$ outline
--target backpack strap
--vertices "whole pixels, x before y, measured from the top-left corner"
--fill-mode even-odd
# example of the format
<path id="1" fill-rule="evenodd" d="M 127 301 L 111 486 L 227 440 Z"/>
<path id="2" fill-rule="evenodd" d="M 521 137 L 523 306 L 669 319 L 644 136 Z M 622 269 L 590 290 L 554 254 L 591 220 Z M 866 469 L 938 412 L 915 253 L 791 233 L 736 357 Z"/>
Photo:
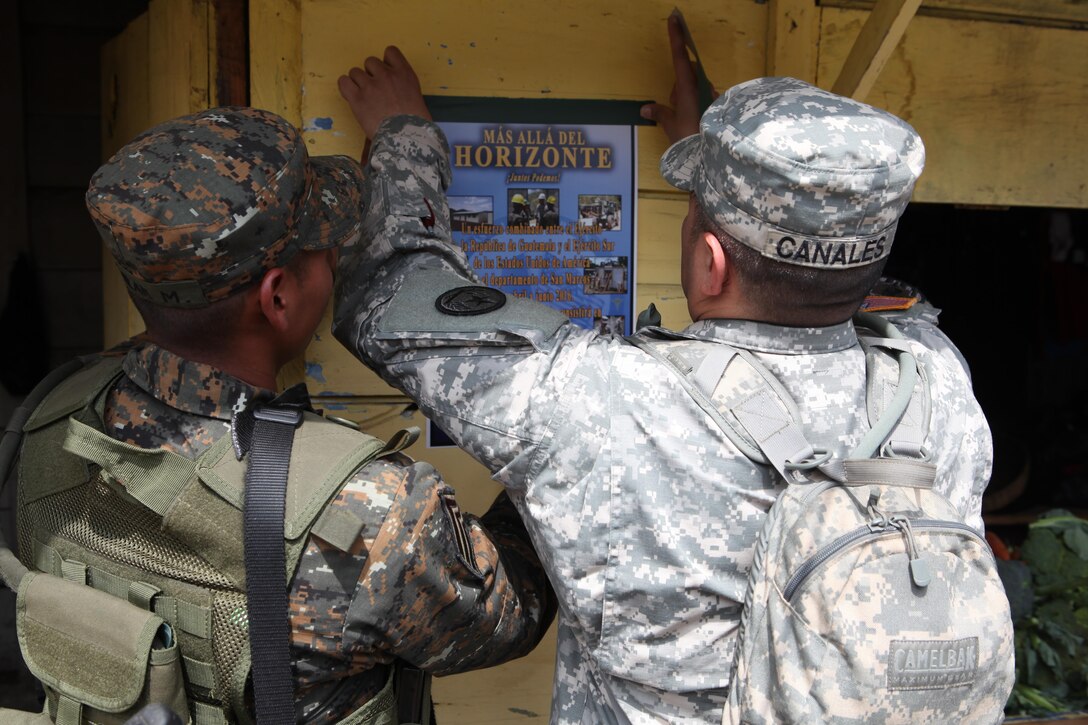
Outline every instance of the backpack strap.
<path id="1" fill-rule="evenodd" d="M 806 439 L 800 424 L 800 412 L 792 398 L 777 379 L 749 352 L 719 342 L 695 369 L 677 354 L 665 352 L 651 340 L 639 335 L 632 335 L 625 339 L 677 373 L 681 385 L 742 453 L 755 462 L 773 466 L 787 481 L 804 480 L 803 471 L 819 466 L 830 457 L 825 451 L 817 451 Z M 731 368 L 739 372 L 745 369 L 753 372 L 747 386 L 750 391 L 743 400 L 727 407 L 715 404 L 711 397 Z"/>
<path id="2" fill-rule="evenodd" d="M 651 337 L 657 331 L 650 328 L 624 339 L 675 371 L 682 386 L 743 454 L 755 463 L 773 466 L 788 483 L 808 481 L 804 472 L 817 468 L 834 480 L 842 482 L 848 478 L 842 461 L 831 460 L 829 451 L 814 446 L 807 441 L 800 423 L 801 416 L 796 403 L 779 381 L 751 352 L 718 342 L 696 367 L 675 352 L 666 352 Z M 898 383 L 886 402 L 882 401 L 880 413 L 848 459 L 871 459 L 891 437 L 901 451 L 922 450 L 925 420 L 922 415 L 907 416 L 919 377 L 916 361 L 905 337 L 887 320 L 875 314 L 859 313 L 854 318 L 856 325 L 875 331 L 879 337 L 867 337 L 868 349 L 878 348 L 892 351 L 899 367 Z M 749 370 L 744 381 L 745 397 L 738 402 L 714 402 L 714 393 L 734 370 L 743 376 Z M 870 366 L 867 356 L 867 381 Z M 872 392 L 867 386 L 867 399 Z"/>
<path id="3" fill-rule="evenodd" d="M 862 327 L 859 331 L 859 341 L 866 351 L 866 378 L 867 382 L 866 401 L 870 425 L 874 426 L 891 403 L 902 383 L 898 380 L 894 380 L 888 359 L 894 364 L 899 353 L 909 349 L 903 337 L 884 337 L 867 333 Z M 884 457 L 926 460 L 930 457 L 925 443 L 931 409 L 931 400 L 929 386 L 923 370 L 919 368 L 915 388 L 905 411 L 880 447 L 880 455 Z"/>
<path id="4" fill-rule="evenodd" d="M 916 440 L 918 453 L 922 450 L 926 421 L 916 410 L 914 415 L 906 415 L 915 396 L 915 388 L 919 378 L 917 363 L 906 339 L 892 323 L 876 314 L 859 313 L 854 318 L 856 325 L 875 331 L 879 337 L 866 339 L 869 346 L 892 351 L 899 365 L 899 376 L 895 391 L 883 406 L 883 411 L 875 421 L 870 413 L 871 428 L 849 457 L 866 459 L 882 452 L 886 441 L 890 443 L 898 436 L 903 446 L 913 448 Z M 876 399 L 872 386 L 872 380 L 878 376 L 872 376 L 867 356 L 867 402 Z M 928 397 L 928 387 L 923 383 L 924 396 Z"/>

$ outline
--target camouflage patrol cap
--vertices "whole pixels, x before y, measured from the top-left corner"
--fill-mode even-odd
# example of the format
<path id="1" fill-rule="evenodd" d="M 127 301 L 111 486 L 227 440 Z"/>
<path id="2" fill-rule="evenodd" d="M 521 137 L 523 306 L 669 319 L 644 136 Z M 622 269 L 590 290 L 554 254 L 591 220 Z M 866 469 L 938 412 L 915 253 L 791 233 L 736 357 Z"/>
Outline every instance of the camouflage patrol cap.
<path id="1" fill-rule="evenodd" d="M 701 117 L 700 132 L 673 144 L 663 155 L 660 166 L 664 178 L 673 186 L 694 193 L 703 209 L 727 234 L 766 257 L 788 263 L 821 268 L 852 268 L 876 262 L 889 254 L 897 223 L 924 165 L 924 146 L 914 128 L 886 111 L 822 90 L 794 78 L 763 78 L 736 85 L 717 99 Z"/>
<path id="2" fill-rule="evenodd" d="M 86 197 L 88 209 L 134 296 L 168 307 L 202 307 L 226 297 L 259 278 L 265 270 L 286 264 L 298 250 L 317 250 L 351 242 L 360 235 L 361 170 L 356 162 L 344 156 L 309 157 L 299 132 L 281 116 L 254 108 L 222 107 L 181 117 L 151 128 L 123 147 L 93 175 Z"/>

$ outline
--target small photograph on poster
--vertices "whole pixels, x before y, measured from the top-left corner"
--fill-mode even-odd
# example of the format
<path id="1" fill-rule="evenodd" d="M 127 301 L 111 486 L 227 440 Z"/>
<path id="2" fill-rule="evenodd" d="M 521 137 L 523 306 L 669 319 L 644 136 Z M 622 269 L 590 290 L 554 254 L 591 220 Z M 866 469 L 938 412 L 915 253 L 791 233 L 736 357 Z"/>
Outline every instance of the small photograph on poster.
<path id="1" fill-rule="evenodd" d="M 527 188 L 507 188 L 507 227 L 535 227 L 536 223 L 530 205 L 531 194 Z"/>
<path id="2" fill-rule="evenodd" d="M 603 231 L 621 231 L 621 195 L 586 194 L 578 196 L 579 212 L 579 224 L 583 226 L 598 227 Z"/>
<path id="3" fill-rule="evenodd" d="M 538 226 L 546 228 L 559 226 L 560 222 L 558 201 L 559 197 L 559 189 L 553 188 L 549 189 L 530 189 L 530 199 L 533 209 L 533 214 Z"/>
<path id="4" fill-rule="evenodd" d="M 591 257 L 586 260 L 586 265 L 584 269 L 583 290 L 586 294 L 626 294 L 628 286 L 628 257 L 622 256 L 612 257 Z"/>
<path id="5" fill-rule="evenodd" d="M 469 231 L 473 225 L 492 225 L 494 221 L 494 198 L 490 196 L 449 196 L 448 200 L 450 212 L 451 229 L 456 232 Z"/>
<path id="6" fill-rule="evenodd" d="M 626 328 L 626 316 L 620 315 L 609 315 L 607 316 L 596 316 L 593 321 L 593 327 L 597 332 L 603 336 L 619 336 L 623 335 Z"/>

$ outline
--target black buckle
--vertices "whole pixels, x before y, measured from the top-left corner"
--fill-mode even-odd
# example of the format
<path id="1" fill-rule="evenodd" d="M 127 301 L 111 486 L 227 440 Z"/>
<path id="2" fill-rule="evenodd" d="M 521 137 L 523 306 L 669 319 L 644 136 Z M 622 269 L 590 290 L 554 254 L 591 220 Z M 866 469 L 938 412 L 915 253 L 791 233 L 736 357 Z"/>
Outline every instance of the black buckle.
<path id="1" fill-rule="evenodd" d="M 292 425 L 293 427 L 297 427 L 301 424 L 303 417 L 303 413 L 301 408 L 272 406 L 257 406 L 252 411 L 255 419 L 276 423 Z"/>

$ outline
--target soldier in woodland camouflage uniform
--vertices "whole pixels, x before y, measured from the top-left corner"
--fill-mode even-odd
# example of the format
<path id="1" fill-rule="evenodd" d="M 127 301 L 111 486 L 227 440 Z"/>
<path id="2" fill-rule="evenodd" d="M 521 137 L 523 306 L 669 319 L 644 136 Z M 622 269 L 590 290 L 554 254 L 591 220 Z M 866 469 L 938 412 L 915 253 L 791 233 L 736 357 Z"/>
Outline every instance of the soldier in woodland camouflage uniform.
<path id="1" fill-rule="evenodd" d="M 364 241 L 340 258 L 334 332 L 359 357 L 416 400 L 463 448 L 492 470 L 522 513 L 561 602 L 560 630 L 551 715 L 553 723 L 719 722 L 730 678 L 737 629 L 756 537 L 783 483 L 770 466 L 757 466 L 736 449 L 667 369 L 636 347 L 575 325 L 548 308 L 481 287 L 461 251 L 451 243 L 445 195 L 451 172 L 443 132 L 427 119 L 414 74 L 398 50 L 391 49 L 340 79 L 341 91 L 373 144 L 364 191 Z M 697 122 L 695 78 L 674 21 L 669 30 L 677 76 L 676 110 L 655 104 L 643 110 L 677 140 L 661 160 L 665 179 L 692 195 L 681 235 L 682 280 L 693 324 L 682 332 L 685 355 L 696 362 L 723 341 L 754 353 L 798 402 L 805 433 L 842 457 L 867 432 L 865 356 L 850 318 L 878 278 L 924 158 L 920 139 L 907 124 L 882 111 L 789 79 L 757 79 L 726 91 Z M 981 529 L 980 502 L 991 464 L 991 438 L 961 357 L 936 327 L 936 310 L 918 303 L 896 318 L 932 390 L 932 404 L 925 444 L 938 470 L 936 486 L 973 525 Z"/>
<path id="2" fill-rule="evenodd" d="M 193 459 L 232 431 L 232 421 L 255 402 L 273 399 L 277 368 L 304 351 L 330 298 L 337 251 L 359 240 L 361 173 L 357 163 L 345 157 L 309 158 L 299 133 L 279 116 L 253 109 L 219 108 L 167 122 L 136 137 L 94 175 L 86 203 L 148 324 L 148 333 L 104 354 L 123 356 L 122 373 L 104 397 L 104 430 L 118 441 L 149 449 L 163 448 Z M 397 453 L 368 462 L 350 474 L 324 513 L 360 523 L 356 537 L 335 545 L 311 533 L 290 586 L 290 633 L 298 714 L 311 722 L 335 722 L 368 701 L 385 686 L 395 658 L 440 675 L 489 666 L 527 653 L 541 639 L 554 613 L 554 599 L 516 511 L 503 494 L 481 520 L 459 513 L 453 491 L 431 466 Z M 283 393 L 277 400 L 310 405 L 302 385 Z M 101 489 L 113 508 L 132 505 L 110 489 Z"/>

